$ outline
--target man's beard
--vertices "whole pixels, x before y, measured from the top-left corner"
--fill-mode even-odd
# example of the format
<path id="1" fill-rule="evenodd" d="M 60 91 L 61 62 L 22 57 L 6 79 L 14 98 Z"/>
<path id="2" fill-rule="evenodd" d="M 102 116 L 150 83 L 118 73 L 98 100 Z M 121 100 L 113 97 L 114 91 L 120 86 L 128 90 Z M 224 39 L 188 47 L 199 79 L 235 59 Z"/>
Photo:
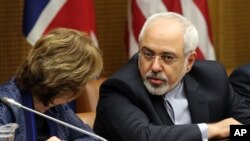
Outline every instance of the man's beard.
<path id="1" fill-rule="evenodd" d="M 153 95 L 164 95 L 167 91 L 169 89 L 169 85 L 167 76 L 165 76 L 162 72 L 156 73 L 155 73 L 151 71 L 147 72 L 144 78 L 144 84 L 148 91 Z M 158 85 L 154 85 L 150 83 L 149 79 L 150 77 L 154 77 L 155 78 L 163 81 L 163 83 Z"/>
<path id="2" fill-rule="evenodd" d="M 174 88 L 183 78 L 186 73 L 186 68 L 184 64 L 184 67 L 180 75 L 180 76 L 176 82 L 172 85 L 169 84 L 169 80 L 167 76 L 162 72 L 160 72 L 156 73 L 151 71 L 147 72 L 144 78 L 143 82 L 145 86 L 149 92 L 150 94 L 154 95 L 158 95 L 160 96 L 165 94 Z M 153 85 L 155 84 L 150 83 L 149 78 L 152 77 L 156 79 L 162 80 L 163 82 L 164 83 L 157 85 Z"/>

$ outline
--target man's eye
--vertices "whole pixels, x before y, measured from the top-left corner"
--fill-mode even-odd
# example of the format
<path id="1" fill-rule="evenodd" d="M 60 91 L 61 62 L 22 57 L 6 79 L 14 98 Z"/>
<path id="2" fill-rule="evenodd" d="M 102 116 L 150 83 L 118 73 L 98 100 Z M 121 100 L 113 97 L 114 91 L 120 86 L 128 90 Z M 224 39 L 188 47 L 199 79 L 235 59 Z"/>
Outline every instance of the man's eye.
<path id="1" fill-rule="evenodd" d="M 172 55 L 162 55 L 162 57 L 161 58 L 166 61 L 171 61 L 175 59 L 176 58 Z"/>
<path id="2" fill-rule="evenodd" d="M 154 57 L 153 56 L 153 54 L 149 52 L 146 52 L 144 53 L 145 57 L 150 58 Z"/>

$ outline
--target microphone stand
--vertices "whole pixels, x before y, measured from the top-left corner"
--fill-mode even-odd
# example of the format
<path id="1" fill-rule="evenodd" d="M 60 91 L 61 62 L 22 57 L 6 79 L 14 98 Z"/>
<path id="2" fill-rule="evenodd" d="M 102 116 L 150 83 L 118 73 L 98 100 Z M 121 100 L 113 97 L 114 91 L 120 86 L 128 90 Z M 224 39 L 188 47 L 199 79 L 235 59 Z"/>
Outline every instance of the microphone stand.
<path id="1" fill-rule="evenodd" d="M 41 116 L 51 120 L 58 123 L 70 128 L 82 133 L 86 134 L 95 138 L 103 141 L 107 141 L 107 140 L 97 135 L 90 132 L 84 130 L 75 126 L 71 125 L 67 123 L 52 117 L 46 115 L 37 111 L 31 109 L 24 106 L 19 103 L 18 103 L 14 100 L 6 97 L 2 97 L 1 99 L 4 103 L 9 104 L 16 106 L 20 108 L 22 108 L 26 110 L 34 113 Z"/>

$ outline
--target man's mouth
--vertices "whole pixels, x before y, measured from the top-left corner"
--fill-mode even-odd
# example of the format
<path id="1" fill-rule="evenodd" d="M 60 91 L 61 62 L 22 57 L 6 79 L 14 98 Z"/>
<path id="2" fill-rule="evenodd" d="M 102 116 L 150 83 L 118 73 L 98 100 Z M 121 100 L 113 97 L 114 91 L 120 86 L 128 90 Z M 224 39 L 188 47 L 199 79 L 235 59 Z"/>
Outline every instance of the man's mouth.
<path id="1" fill-rule="evenodd" d="M 149 77 L 148 80 L 149 80 L 151 84 L 156 85 L 161 85 L 163 82 L 164 84 L 164 80 L 154 77 Z"/>

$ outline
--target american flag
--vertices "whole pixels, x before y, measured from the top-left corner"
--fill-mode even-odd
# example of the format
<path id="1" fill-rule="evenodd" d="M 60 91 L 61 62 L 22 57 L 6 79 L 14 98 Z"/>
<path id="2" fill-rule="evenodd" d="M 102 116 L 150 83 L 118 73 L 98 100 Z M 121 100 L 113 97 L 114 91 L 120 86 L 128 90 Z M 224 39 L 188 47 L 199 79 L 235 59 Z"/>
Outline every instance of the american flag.
<path id="1" fill-rule="evenodd" d="M 159 12 L 163 12 L 167 11 L 174 12 L 181 14 L 186 17 L 194 24 L 198 31 L 200 40 L 199 41 L 198 47 L 196 51 L 197 53 L 197 59 L 215 60 L 215 55 L 214 48 L 212 42 L 212 36 L 210 23 L 208 9 L 207 0 L 129 0 L 128 17 L 128 51 L 129 57 L 133 56 L 138 50 L 138 36 L 143 25 L 147 17 L 148 17 L 155 13 Z"/>
<path id="2" fill-rule="evenodd" d="M 24 35 L 27 39 L 29 43 L 33 45 L 40 37 L 42 35 L 54 28 L 61 27 L 69 28 L 87 32 L 95 42 L 97 44 L 96 34 L 95 21 L 93 2 L 93 0 L 25 0 L 24 7 L 23 30 Z"/>

